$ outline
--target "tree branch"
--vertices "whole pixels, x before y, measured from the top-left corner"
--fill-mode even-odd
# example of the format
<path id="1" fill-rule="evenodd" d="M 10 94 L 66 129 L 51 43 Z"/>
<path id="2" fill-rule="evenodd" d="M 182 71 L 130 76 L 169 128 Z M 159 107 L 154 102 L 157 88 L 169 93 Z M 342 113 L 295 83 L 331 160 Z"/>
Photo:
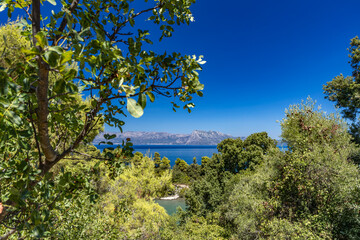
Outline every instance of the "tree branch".
<path id="1" fill-rule="evenodd" d="M 58 162 L 71 152 L 78 146 L 87 135 L 89 132 L 92 124 L 96 116 L 100 109 L 100 107 L 104 102 L 104 100 L 100 98 L 97 103 L 96 107 L 89 112 L 86 116 L 85 123 L 82 130 L 81 131 L 78 135 L 73 143 L 66 149 L 60 154 L 56 156 L 56 158 L 52 161 L 46 162 L 43 166 L 41 175 L 42 174 L 43 175 L 46 173 Z"/>
<path id="2" fill-rule="evenodd" d="M 88 160 L 92 159 L 103 160 L 109 160 L 109 159 L 101 157 L 92 156 L 84 153 L 76 152 L 78 151 L 73 151 L 74 153 L 87 157 Z M 70 158 L 63 158 L 65 159 L 80 160 L 85 160 L 82 158 L 68 157 Z"/>
<path id="3" fill-rule="evenodd" d="M 26 12 L 28 16 L 30 21 L 32 21 L 32 19 L 31 15 L 28 10 L 29 9 L 26 9 L 21 5 L 19 1 L 15 1 L 18 2 L 16 3 L 20 5 L 19 6 Z"/>
<path id="4" fill-rule="evenodd" d="M 130 17 L 131 18 L 133 19 L 138 16 L 144 13 L 151 11 L 160 7 L 161 7 L 161 2 L 160 4 L 152 8 L 151 8 L 144 10 L 141 11 L 128 18 L 125 22 L 122 23 L 125 24 L 128 22 L 129 22 Z"/>
<path id="5" fill-rule="evenodd" d="M 60 25 L 58 30 L 59 32 L 63 32 L 67 24 L 67 19 L 68 18 L 64 17 Z M 79 0 L 73 0 L 69 8 L 70 13 L 72 13 L 77 6 L 79 2 Z M 57 35 L 56 35 L 54 40 L 53 41 L 53 46 L 56 45 L 57 41 L 60 39 L 61 35 L 59 34 Z"/>
<path id="6" fill-rule="evenodd" d="M 0 240 L 5 240 L 9 238 L 10 236 L 16 232 L 16 229 L 14 229 L 10 231 L 2 236 L 0 236 Z"/>

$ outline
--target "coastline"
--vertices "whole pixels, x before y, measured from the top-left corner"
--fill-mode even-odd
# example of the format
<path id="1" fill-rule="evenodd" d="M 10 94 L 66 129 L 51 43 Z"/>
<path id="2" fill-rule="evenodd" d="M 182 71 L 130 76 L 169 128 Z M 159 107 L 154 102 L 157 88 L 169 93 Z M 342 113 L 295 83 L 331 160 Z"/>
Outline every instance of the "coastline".
<path id="1" fill-rule="evenodd" d="M 168 196 L 166 197 L 162 197 L 158 199 L 161 200 L 175 200 L 180 198 L 180 196 L 178 194 L 179 190 L 183 189 L 184 188 L 189 188 L 189 185 L 183 184 L 174 184 L 175 188 L 176 188 L 175 193 L 175 195 Z"/>
<path id="2" fill-rule="evenodd" d="M 159 198 L 161 200 L 175 200 L 179 198 L 179 196 L 180 195 L 176 194 L 171 196 Z"/>

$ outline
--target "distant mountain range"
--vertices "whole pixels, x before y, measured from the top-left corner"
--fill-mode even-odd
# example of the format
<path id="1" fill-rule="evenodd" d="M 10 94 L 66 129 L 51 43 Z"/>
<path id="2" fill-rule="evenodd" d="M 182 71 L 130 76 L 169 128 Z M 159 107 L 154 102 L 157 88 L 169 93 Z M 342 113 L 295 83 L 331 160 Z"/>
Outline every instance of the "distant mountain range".
<path id="1" fill-rule="evenodd" d="M 135 145 L 216 145 L 225 139 L 230 138 L 236 138 L 230 135 L 215 131 L 207 131 L 195 130 L 190 134 L 176 134 L 164 132 L 139 132 L 131 131 L 122 133 L 116 132 L 109 132 L 101 133 L 94 139 L 93 143 L 98 144 L 102 141 L 106 141 L 103 134 L 116 134 L 116 137 L 110 140 L 114 144 L 121 144 L 123 140 L 130 138 L 132 143 Z M 240 137 L 243 139 L 245 137 Z"/>

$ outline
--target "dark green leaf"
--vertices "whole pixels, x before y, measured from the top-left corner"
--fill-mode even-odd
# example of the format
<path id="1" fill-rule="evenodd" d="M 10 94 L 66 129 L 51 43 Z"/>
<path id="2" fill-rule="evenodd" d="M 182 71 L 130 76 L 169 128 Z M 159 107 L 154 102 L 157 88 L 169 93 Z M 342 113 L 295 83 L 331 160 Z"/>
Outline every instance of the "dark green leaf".
<path id="1" fill-rule="evenodd" d="M 147 98 L 145 94 L 141 93 L 140 95 L 139 93 L 138 103 L 144 110 L 146 106 L 146 104 Z"/>
<path id="2" fill-rule="evenodd" d="M 153 93 L 151 92 L 146 92 L 146 93 L 149 97 L 150 101 L 153 102 L 155 101 L 155 97 Z"/>

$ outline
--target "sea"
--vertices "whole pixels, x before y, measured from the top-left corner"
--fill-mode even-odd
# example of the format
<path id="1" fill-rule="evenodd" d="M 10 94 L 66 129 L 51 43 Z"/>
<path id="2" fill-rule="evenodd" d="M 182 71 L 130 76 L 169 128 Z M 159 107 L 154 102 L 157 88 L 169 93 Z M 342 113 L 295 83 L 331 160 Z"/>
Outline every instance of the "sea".
<path id="1" fill-rule="evenodd" d="M 189 164 L 193 163 L 194 156 L 198 164 L 201 164 L 201 158 L 205 156 L 210 157 L 215 153 L 218 153 L 216 145 L 212 146 L 206 145 L 133 145 L 134 152 L 140 152 L 146 156 L 153 157 L 155 152 L 159 153 L 161 158 L 166 156 L 170 161 L 171 166 L 174 166 L 177 158 L 184 160 Z M 104 148 L 111 147 L 110 145 L 95 145 L 101 152 Z"/>
<path id="2" fill-rule="evenodd" d="M 169 215 L 171 215 L 175 214 L 178 207 L 180 207 L 184 210 L 188 209 L 187 208 L 187 204 L 186 206 L 185 199 L 183 198 L 177 198 L 179 199 L 171 200 L 167 200 L 155 199 L 155 203 L 157 203 L 164 208 Z"/>
<path id="3" fill-rule="evenodd" d="M 194 156 L 198 164 L 201 164 L 201 158 L 205 156 L 210 157 L 214 156 L 212 155 L 219 152 L 216 145 L 158 145 L 134 145 L 133 147 L 135 151 L 133 152 L 140 152 L 146 156 L 153 157 L 155 152 L 159 153 L 161 157 L 167 157 L 170 161 L 171 166 L 174 166 L 177 158 L 184 160 L 189 164 L 193 163 Z M 111 147 L 115 147 L 117 146 L 103 145 L 95 145 L 101 152 L 104 148 Z M 287 146 L 283 145 L 277 146 L 283 151 L 287 151 Z"/>

